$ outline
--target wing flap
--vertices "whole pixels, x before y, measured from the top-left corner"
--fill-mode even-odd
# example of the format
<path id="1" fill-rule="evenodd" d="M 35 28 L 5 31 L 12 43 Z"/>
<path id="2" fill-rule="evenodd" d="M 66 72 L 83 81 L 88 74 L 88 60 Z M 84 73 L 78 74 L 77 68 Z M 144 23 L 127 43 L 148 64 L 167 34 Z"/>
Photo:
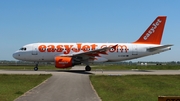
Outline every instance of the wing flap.
<path id="1" fill-rule="evenodd" d="M 116 45 L 115 45 L 111 47 L 105 47 L 103 48 L 90 51 L 84 52 L 73 54 L 73 56 L 82 55 L 94 56 L 98 56 L 98 54 L 107 54 L 107 51 L 112 48 L 116 48 L 118 46 Z"/>

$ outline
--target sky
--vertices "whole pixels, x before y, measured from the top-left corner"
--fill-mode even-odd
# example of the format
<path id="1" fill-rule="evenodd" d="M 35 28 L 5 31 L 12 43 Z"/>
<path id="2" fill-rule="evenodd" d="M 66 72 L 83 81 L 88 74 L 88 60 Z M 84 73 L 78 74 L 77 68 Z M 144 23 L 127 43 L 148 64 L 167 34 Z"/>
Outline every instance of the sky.
<path id="1" fill-rule="evenodd" d="M 179 56 L 180 48 L 180 36 L 179 32 L 180 26 L 180 1 L 178 0 L 168 1 L 170 0 L 0 0 L 0 51 L 0 60 L 16 60 L 11 56 L 14 52 L 23 46 L 30 43 L 41 42 L 89 42 L 96 43 L 101 42 L 124 43 L 133 42 L 139 38 L 146 29 L 154 20 L 157 16 L 162 15 L 168 16 L 167 17 L 166 23 L 162 40 L 161 44 L 173 44 L 172 50 L 164 52 L 159 54 L 133 60 L 134 61 L 158 61 L 162 62 L 171 61 L 180 61 L 180 54 Z"/>

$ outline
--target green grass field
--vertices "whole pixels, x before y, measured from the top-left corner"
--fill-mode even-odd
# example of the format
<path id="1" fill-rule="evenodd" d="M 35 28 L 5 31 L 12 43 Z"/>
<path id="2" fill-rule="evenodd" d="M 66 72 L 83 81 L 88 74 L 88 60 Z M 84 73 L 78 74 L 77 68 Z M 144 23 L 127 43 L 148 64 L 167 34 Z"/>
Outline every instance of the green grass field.
<path id="1" fill-rule="evenodd" d="M 1 74 L 0 77 L 0 101 L 12 101 L 16 98 L 20 96 L 26 92 L 39 84 L 51 76 L 51 74 L 48 74 L 44 75 L 46 74 L 34 75 L 13 75 Z"/>
<path id="2" fill-rule="evenodd" d="M 146 66 L 142 65 L 144 66 L 138 65 L 96 65 L 91 68 L 94 70 L 98 69 L 109 70 L 129 70 L 133 69 L 148 70 L 179 70 L 180 69 L 180 65 L 148 65 Z"/>
<path id="3" fill-rule="evenodd" d="M 137 65 L 92 65 L 92 70 L 97 70 L 101 69 L 106 70 L 129 70 L 133 69 L 148 70 L 178 70 L 180 69 L 180 65 L 149 65 L 145 66 Z M 34 70 L 34 65 L 0 65 L 0 69 L 7 70 Z M 57 68 L 56 69 L 54 65 L 39 65 L 39 70 L 68 70 L 72 68 L 61 69 Z M 83 66 L 82 64 L 81 66 Z"/>
<path id="4" fill-rule="evenodd" d="M 95 89 L 102 100 L 103 101 L 156 101 L 158 100 L 158 96 L 180 96 L 180 75 L 167 75 L 169 76 L 161 75 L 162 76 L 154 75 L 141 75 L 113 76 L 98 76 L 92 75 L 91 74 L 90 79 Z"/>

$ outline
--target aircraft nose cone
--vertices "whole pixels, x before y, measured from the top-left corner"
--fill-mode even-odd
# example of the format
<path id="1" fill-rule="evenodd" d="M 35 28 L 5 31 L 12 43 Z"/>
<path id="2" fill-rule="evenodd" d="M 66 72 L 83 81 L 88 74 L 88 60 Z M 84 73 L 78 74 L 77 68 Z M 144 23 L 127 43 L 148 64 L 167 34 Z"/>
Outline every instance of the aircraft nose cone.
<path id="1" fill-rule="evenodd" d="M 13 57 L 16 59 L 19 59 L 17 58 L 21 55 L 17 53 L 13 53 Z"/>

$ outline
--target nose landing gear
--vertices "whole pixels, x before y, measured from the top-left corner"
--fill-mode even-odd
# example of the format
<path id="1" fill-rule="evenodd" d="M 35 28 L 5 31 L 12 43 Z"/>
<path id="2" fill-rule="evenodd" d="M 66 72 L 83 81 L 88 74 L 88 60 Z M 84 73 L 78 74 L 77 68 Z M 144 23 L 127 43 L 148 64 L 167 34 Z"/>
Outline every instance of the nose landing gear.
<path id="1" fill-rule="evenodd" d="M 37 62 L 35 68 L 34 66 L 34 71 L 38 71 L 38 64 Z"/>

